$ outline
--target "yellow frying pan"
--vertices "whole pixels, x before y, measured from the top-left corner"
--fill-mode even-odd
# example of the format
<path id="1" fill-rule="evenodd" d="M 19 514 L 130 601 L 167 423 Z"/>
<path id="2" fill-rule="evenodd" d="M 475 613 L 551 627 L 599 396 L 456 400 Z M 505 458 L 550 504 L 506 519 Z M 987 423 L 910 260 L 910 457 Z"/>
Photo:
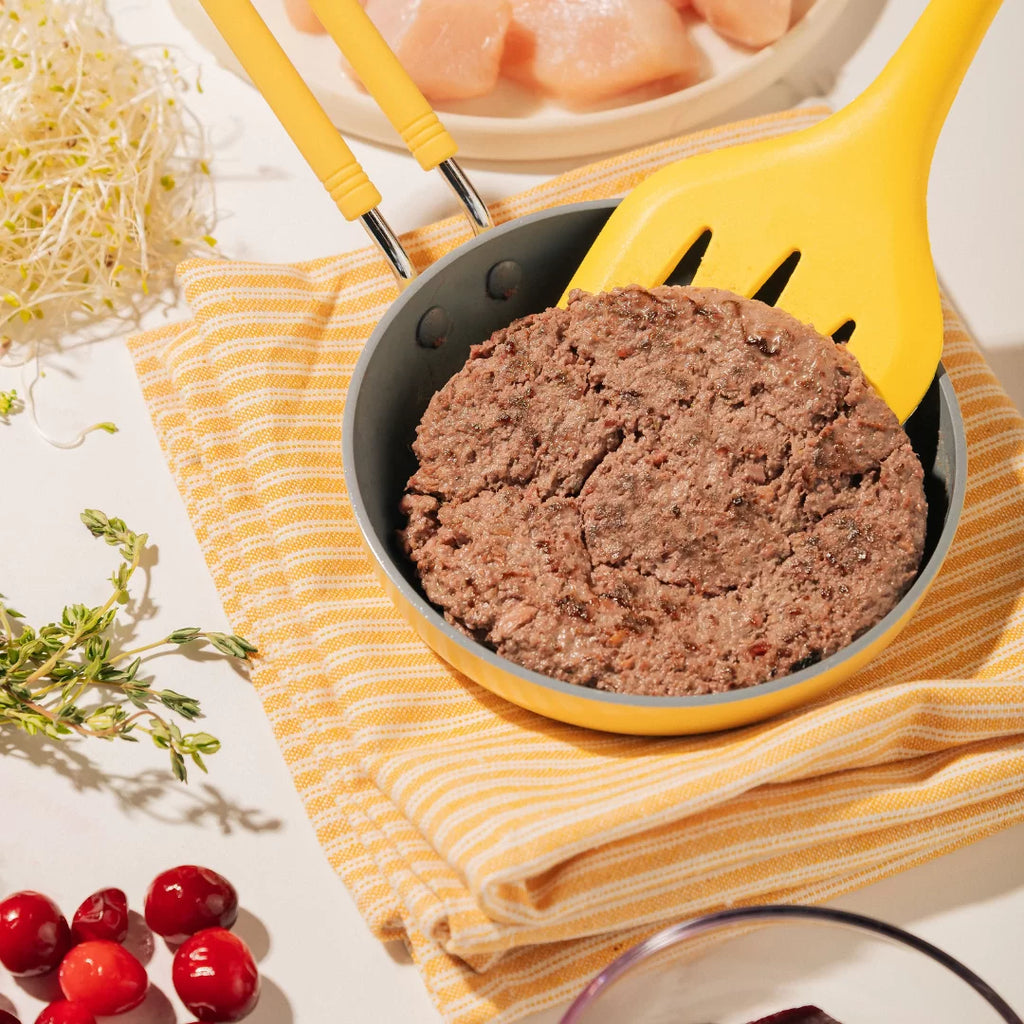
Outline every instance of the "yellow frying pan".
<path id="1" fill-rule="evenodd" d="M 923 597 L 951 543 L 963 502 L 966 455 L 963 425 L 952 388 L 938 363 L 942 328 L 924 216 L 924 183 L 939 126 L 980 38 L 999 4 L 996 0 L 935 0 L 877 83 L 855 104 L 792 141 L 723 150 L 685 162 L 653 176 L 623 203 L 580 204 L 547 211 L 489 231 L 430 268 L 402 294 L 374 333 L 353 376 L 345 411 L 343 460 L 350 499 L 384 587 L 411 624 L 438 653 L 477 682 L 516 703 L 550 717 L 593 728 L 647 734 L 699 732 L 744 724 L 799 705 L 821 694 L 864 665 L 899 633 Z M 783 306 L 828 332 L 853 318 L 857 352 L 902 418 L 919 405 L 906 427 L 925 466 L 930 515 L 924 565 L 912 589 L 884 620 L 842 652 L 789 676 L 731 693 L 691 697 L 632 697 L 575 687 L 523 669 L 465 637 L 425 601 L 394 541 L 400 496 L 413 467 L 409 443 L 430 397 L 464 363 L 470 347 L 513 319 L 555 304 L 568 286 L 598 288 L 621 281 L 660 282 L 699 236 L 710 230 L 713 239 L 697 280 L 750 294 L 795 250 L 801 252 L 797 272 L 783 293 Z M 217 25 L 312 165 L 308 132 L 327 132 L 298 76 L 265 71 L 290 65 L 247 0 L 201 0 Z M 356 0 L 322 0 L 313 5 L 360 71 L 359 47 L 373 30 Z M 419 136 L 404 119 L 409 112 L 389 91 L 390 72 L 379 81 L 363 66 L 366 82 L 408 143 Z M 314 164 L 325 183 L 360 179 L 333 141 L 330 159 Z M 883 353 L 880 338 L 899 337 L 896 355 Z M 424 132 L 435 131 L 418 107 Z M 886 325 L 877 311 L 897 317 Z"/>

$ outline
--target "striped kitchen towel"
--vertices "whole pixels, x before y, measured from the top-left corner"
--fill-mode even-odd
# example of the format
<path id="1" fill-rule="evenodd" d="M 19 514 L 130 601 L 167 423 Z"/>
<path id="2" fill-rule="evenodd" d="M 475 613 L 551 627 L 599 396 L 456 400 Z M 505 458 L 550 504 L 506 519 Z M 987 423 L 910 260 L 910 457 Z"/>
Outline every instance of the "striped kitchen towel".
<path id="1" fill-rule="evenodd" d="M 947 309 L 944 360 L 966 417 L 970 461 L 966 510 L 945 567 L 907 629 L 882 656 L 822 702 L 757 725 L 702 737 L 650 739 L 587 732 L 511 706 L 452 671 L 401 620 L 377 585 L 345 495 L 340 432 L 347 387 L 361 347 L 396 293 L 389 273 L 372 250 L 287 267 L 195 260 L 180 269 L 193 319 L 134 338 L 130 343 L 145 401 L 233 627 L 260 646 L 253 678 L 322 846 L 376 935 L 406 942 L 444 1019 L 460 1024 L 509 1020 L 568 999 L 624 946 L 668 922 L 720 907 L 751 902 L 827 900 L 1024 819 L 1024 424 L 952 311 Z M 557 203 L 622 194 L 654 168 L 701 149 L 790 131 L 823 116 L 821 109 L 804 109 L 685 137 L 575 170 L 494 207 L 498 222 Z M 461 217 L 412 232 L 406 242 L 420 266 L 432 261 L 467 237 Z"/>

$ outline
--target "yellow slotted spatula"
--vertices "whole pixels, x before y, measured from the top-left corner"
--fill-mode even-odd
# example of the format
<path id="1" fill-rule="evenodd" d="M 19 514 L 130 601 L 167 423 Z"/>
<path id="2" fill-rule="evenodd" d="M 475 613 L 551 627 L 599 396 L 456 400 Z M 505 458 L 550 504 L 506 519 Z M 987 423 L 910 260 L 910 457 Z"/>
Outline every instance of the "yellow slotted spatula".
<path id="1" fill-rule="evenodd" d="M 686 252 L 707 231 L 712 236 L 693 283 L 752 296 L 786 260 L 800 258 L 776 305 L 828 335 L 853 321 L 849 345 L 870 381 L 902 421 L 914 410 L 932 381 L 942 349 L 941 306 L 927 231 L 926 198 L 928 174 L 937 138 L 960 82 L 1002 0 L 933 0 L 877 80 L 853 103 L 815 126 L 787 136 L 705 153 L 676 163 L 650 176 L 622 201 L 596 240 L 567 288 L 596 292 L 631 283 L 651 287 L 664 282 Z"/>

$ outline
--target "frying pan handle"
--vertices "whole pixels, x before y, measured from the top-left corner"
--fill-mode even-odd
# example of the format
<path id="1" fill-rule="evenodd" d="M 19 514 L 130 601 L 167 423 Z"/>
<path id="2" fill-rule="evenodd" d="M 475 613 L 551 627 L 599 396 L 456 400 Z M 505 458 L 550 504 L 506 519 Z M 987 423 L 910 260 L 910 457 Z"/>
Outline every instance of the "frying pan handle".
<path id="1" fill-rule="evenodd" d="M 875 120 L 875 130 L 884 133 L 881 142 L 896 147 L 906 145 L 916 148 L 924 163 L 910 161 L 909 166 L 927 173 L 940 131 L 966 72 L 1002 0 L 931 0 L 915 25 L 873 84 L 849 107 L 839 113 L 854 117 L 866 114 Z"/>
<path id="2" fill-rule="evenodd" d="M 369 180 L 359 163 L 252 4 L 249 0 L 201 0 L 204 9 L 342 213 L 350 221 L 363 217 L 381 202 L 381 195 Z"/>
<path id="3" fill-rule="evenodd" d="M 424 170 L 432 170 L 456 154 L 457 146 L 419 89 L 405 70 L 361 5 L 358 0 L 310 0 L 314 13 L 339 47 L 359 78 Z"/>

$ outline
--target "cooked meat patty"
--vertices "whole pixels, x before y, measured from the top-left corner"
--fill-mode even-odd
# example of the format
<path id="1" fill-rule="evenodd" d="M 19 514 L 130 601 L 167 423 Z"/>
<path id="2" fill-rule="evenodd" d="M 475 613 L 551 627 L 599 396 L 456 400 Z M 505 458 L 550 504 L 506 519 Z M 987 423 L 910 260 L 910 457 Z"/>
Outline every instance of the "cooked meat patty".
<path id="1" fill-rule="evenodd" d="M 554 309 L 520 319 L 472 350 L 465 367 L 434 396 L 418 428 L 414 449 L 419 463 L 400 506 L 408 524 L 399 536 L 427 595 L 453 624 L 507 658 L 551 677 L 612 691 L 654 695 L 697 694 L 748 686 L 795 671 L 843 648 L 889 612 L 914 579 L 922 556 L 926 515 L 922 468 L 904 431 L 846 350 L 778 309 L 717 290 L 665 286 L 648 291 L 634 286 L 599 295 L 574 292 L 566 310 Z"/>

